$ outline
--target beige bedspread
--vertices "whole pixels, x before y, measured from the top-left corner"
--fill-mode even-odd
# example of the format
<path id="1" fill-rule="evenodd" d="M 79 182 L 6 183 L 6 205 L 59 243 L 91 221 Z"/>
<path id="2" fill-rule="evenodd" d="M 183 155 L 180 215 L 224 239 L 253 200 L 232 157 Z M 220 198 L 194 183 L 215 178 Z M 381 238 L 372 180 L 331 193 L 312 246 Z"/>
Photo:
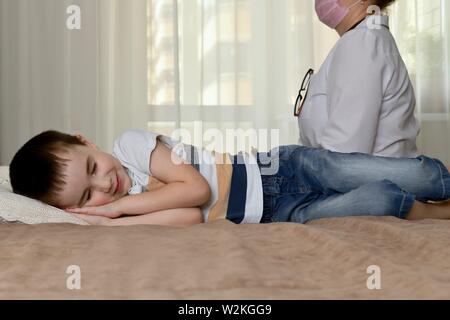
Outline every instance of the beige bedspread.
<path id="1" fill-rule="evenodd" d="M 67 225 L 0 225 L 0 299 L 54 299 L 294 299 L 450 299 L 450 222 L 430 220 L 412 223 L 390 218 L 375 218 L 361 217 L 317 221 L 305 226 L 292 224 L 250 225 L 235 225 L 225 220 L 184 229 L 178 229 L 154 226 L 143 226 L 110 228 Z M 67 268 L 71 265 L 79 265 L 81 273 L 81 290 L 70 290 L 66 288 Z M 367 285 L 367 268 L 372 265 L 381 267 L 381 290 L 368 290 Z"/>

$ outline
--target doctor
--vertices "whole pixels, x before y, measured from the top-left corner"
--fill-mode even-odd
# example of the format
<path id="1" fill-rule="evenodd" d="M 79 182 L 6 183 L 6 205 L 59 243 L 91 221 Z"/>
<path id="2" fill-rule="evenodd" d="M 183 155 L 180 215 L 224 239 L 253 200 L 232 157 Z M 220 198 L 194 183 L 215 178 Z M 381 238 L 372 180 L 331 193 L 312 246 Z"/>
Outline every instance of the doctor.
<path id="1" fill-rule="evenodd" d="M 318 16 L 323 23 L 336 30 L 341 37 L 316 75 L 311 69 L 305 77 L 296 104 L 295 113 L 298 118 L 300 131 L 300 144 L 311 147 L 322 148 L 344 153 L 359 152 L 380 156 L 403 157 L 417 157 L 416 139 L 420 130 L 420 125 L 414 115 L 415 103 L 415 94 L 406 68 L 389 28 L 388 17 L 380 14 L 374 15 L 368 14 L 375 5 L 382 10 L 395 1 L 389 0 L 316 0 L 315 5 Z"/>

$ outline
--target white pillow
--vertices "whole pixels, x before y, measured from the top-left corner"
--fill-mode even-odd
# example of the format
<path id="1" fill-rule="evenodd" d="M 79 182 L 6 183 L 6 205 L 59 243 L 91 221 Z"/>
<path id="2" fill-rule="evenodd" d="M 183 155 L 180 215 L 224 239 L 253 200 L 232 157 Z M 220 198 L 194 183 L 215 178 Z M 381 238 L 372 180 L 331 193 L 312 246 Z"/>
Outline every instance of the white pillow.
<path id="1" fill-rule="evenodd" d="M 0 167 L 0 220 L 4 220 L 12 223 L 17 222 L 27 224 L 60 223 L 66 223 L 82 225 L 86 225 L 89 224 L 62 210 L 45 204 L 39 201 L 12 193 L 12 189 L 9 180 L 9 167 Z"/>

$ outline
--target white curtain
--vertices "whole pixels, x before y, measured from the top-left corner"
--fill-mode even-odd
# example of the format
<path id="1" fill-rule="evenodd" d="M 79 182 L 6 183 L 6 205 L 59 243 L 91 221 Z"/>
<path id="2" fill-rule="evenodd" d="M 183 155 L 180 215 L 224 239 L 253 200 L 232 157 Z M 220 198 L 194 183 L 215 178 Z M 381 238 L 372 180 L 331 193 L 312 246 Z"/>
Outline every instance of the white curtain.
<path id="1" fill-rule="evenodd" d="M 32 136 L 45 130 L 54 129 L 70 133 L 82 133 L 106 150 L 110 150 L 114 137 L 127 128 L 146 128 L 146 120 L 149 116 L 146 95 L 146 47 L 146 29 L 147 25 L 146 0 L 121 1 L 116 0 L 0 0 L 0 165 L 7 165 L 18 148 Z M 69 15 L 65 12 L 70 5 L 78 5 L 81 10 L 81 30 L 70 30 L 65 26 Z"/>
<path id="2" fill-rule="evenodd" d="M 208 129 L 215 128 L 224 131 L 228 129 L 278 129 L 280 144 L 298 143 L 297 121 L 293 114 L 293 104 L 302 78 L 310 67 L 318 68 L 337 39 L 337 34 L 319 23 L 314 11 L 314 1 L 281 0 L 149 0 L 149 12 L 149 101 L 151 116 L 148 129 L 169 134 L 176 128 L 188 129 L 195 138 Z M 214 145 L 222 151 L 237 152 L 224 145 Z"/>
<path id="3" fill-rule="evenodd" d="M 397 41 L 401 52 L 409 70 L 417 96 L 417 113 L 422 125 L 422 131 L 418 141 L 421 153 L 437 157 L 450 164 L 450 0 L 400 0 L 392 7 L 391 18 L 392 30 Z"/>
<path id="4" fill-rule="evenodd" d="M 35 0 L 0 0 L 0 164 L 8 164 L 17 148 L 35 133 L 51 128 L 73 133 L 81 131 L 105 150 L 110 150 L 114 138 L 127 128 L 149 129 L 169 134 L 176 128 L 185 128 L 192 132 L 204 132 L 207 128 L 280 129 L 280 144 L 296 143 L 298 139 L 297 121 L 293 116 L 293 103 L 302 77 L 310 66 L 317 70 L 338 38 L 336 33 L 321 24 L 314 13 L 314 0 Z M 399 0 L 390 12 L 392 29 L 411 74 L 418 98 L 418 115 L 424 127 L 418 142 L 422 152 L 450 162 L 449 119 L 450 4 L 448 0 Z M 82 30 L 68 30 L 65 25 L 67 6 L 77 4 L 81 7 Z"/>

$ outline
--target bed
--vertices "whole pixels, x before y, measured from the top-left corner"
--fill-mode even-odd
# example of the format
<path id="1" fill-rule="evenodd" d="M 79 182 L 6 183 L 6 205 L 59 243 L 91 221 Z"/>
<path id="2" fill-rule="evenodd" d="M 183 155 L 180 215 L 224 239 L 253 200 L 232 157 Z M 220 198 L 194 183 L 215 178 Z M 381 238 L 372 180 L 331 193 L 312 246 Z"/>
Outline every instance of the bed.
<path id="1" fill-rule="evenodd" d="M 107 227 L 85 226 L 76 222 L 42 223 L 27 224 L 19 221 L 6 221 L 0 225 L 0 299 L 244 299 L 450 299 L 450 222 L 429 220 L 414 223 L 392 218 L 359 217 L 321 220 L 302 225 L 285 223 L 261 225 L 236 225 L 227 221 L 218 221 L 183 229 L 155 226 Z M 72 288 L 67 282 L 73 275 L 73 266 L 77 267 L 81 289 Z"/>

